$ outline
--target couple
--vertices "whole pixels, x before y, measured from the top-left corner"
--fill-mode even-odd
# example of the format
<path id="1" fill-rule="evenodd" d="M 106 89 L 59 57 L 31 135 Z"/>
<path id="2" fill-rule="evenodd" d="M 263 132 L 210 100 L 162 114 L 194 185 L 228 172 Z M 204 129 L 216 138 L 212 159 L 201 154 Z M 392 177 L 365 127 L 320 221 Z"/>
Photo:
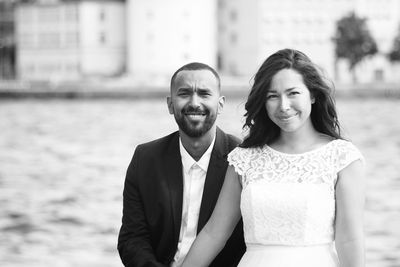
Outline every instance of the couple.
<path id="1" fill-rule="evenodd" d="M 249 133 L 239 145 L 238 139 L 221 131 L 215 124 L 216 118 L 223 108 L 225 98 L 220 95 L 220 79 L 215 70 L 202 63 L 191 63 L 182 67 L 172 76 L 170 95 L 167 99 L 169 111 L 174 116 L 180 130 L 158 140 L 137 146 L 126 176 L 124 194 L 122 226 L 119 234 L 118 249 L 123 263 L 127 266 L 176 266 L 191 267 L 195 266 L 288 267 L 351 267 L 364 266 L 363 224 L 362 219 L 364 200 L 364 174 L 363 157 L 355 146 L 341 137 L 336 111 L 330 88 L 316 67 L 304 53 L 292 49 L 285 49 L 277 52 L 266 59 L 256 74 L 253 85 L 245 105 L 245 126 Z"/>

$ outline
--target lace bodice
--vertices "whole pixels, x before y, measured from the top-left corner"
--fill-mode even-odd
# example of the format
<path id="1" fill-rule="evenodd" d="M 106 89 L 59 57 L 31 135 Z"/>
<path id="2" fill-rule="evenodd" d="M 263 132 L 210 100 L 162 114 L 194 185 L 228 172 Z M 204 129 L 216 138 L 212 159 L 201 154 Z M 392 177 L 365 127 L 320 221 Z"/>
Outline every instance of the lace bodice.
<path id="1" fill-rule="evenodd" d="M 248 244 L 301 245 L 322 244 L 332 242 L 334 237 L 335 201 L 335 186 L 338 172 L 357 159 L 363 160 L 361 153 L 352 143 L 342 140 L 335 140 L 319 148 L 302 154 L 288 154 L 277 151 L 267 145 L 256 148 L 236 148 L 228 156 L 229 163 L 234 166 L 236 171 L 241 177 L 242 188 L 241 201 L 241 210 L 243 218 L 245 239 Z"/>

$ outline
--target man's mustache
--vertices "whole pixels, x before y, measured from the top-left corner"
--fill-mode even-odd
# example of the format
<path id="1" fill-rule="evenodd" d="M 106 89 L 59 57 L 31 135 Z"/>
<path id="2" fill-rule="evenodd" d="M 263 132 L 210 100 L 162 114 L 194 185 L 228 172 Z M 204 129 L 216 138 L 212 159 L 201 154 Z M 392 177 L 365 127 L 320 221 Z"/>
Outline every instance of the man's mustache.
<path id="1" fill-rule="evenodd" d="M 183 109 L 182 108 L 182 113 L 186 115 L 207 115 L 209 114 L 209 110 L 208 109 L 204 109 L 200 107 L 195 107 L 189 106 Z"/>

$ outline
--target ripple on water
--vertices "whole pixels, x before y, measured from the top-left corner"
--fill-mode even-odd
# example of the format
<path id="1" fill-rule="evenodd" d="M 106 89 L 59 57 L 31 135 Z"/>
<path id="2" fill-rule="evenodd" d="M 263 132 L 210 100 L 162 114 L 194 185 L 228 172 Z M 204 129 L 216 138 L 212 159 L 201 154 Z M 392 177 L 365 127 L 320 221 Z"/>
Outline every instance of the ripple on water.
<path id="1" fill-rule="evenodd" d="M 79 226 L 84 224 L 84 223 L 80 218 L 74 217 L 58 217 L 60 218 L 56 218 L 48 220 L 49 223 L 61 224 L 66 225 L 72 225 Z"/>
<path id="2" fill-rule="evenodd" d="M 31 232 L 34 231 L 35 227 L 31 222 L 25 221 L 15 221 L 10 225 L 2 227 L 2 229 L 1 230 L 5 232 L 15 232 L 21 234 L 26 234 Z"/>
<path id="3" fill-rule="evenodd" d="M 1 102 L 0 109 L 1 126 L 0 151 L 0 250 L 1 266 L 48 266 L 50 261 L 56 266 L 92 266 L 105 267 L 122 266 L 115 247 L 121 220 L 122 194 L 125 172 L 137 144 L 148 141 L 176 130 L 173 117 L 168 114 L 164 101 L 47 101 Z M 338 104 L 338 112 L 347 137 L 355 143 L 366 157 L 367 169 L 366 242 L 368 267 L 381 267 L 400 266 L 398 251 L 400 251 L 400 221 L 399 166 L 396 162 L 400 153 L 400 123 L 396 123 L 400 109 L 399 102 L 366 100 L 362 102 L 340 100 Z M 233 100 L 226 104 L 218 123 L 226 131 L 240 136 L 244 109 L 241 100 Z M 361 121 L 359 114 L 368 114 Z"/>

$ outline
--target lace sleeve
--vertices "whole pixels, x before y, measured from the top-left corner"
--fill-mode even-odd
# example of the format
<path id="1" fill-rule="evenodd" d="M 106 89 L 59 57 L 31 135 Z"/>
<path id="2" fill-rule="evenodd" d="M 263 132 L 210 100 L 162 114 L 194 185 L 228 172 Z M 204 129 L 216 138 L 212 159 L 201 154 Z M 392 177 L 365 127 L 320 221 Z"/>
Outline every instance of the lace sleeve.
<path id="1" fill-rule="evenodd" d="M 336 172 L 339 172 L 345 168 L 353 162 L 357 160 L 361 160 L 362 163 L 365 164 L 365 160 L 363 156 L 356 146 L 354 146 L 351 142 L 345 141 L 343 141 L 338 144 L 337 148 L 336 167 Z"/>
<path id="2" fill-rule="evenodd" d="M 249 167 L 248 159 L 245 155 L 245 149 L 238 147 L 237 147 L 229 153 L 227 158 L 229 165 L 233 166 L 235 170 L 242 178 L 246 171 Z"/>

